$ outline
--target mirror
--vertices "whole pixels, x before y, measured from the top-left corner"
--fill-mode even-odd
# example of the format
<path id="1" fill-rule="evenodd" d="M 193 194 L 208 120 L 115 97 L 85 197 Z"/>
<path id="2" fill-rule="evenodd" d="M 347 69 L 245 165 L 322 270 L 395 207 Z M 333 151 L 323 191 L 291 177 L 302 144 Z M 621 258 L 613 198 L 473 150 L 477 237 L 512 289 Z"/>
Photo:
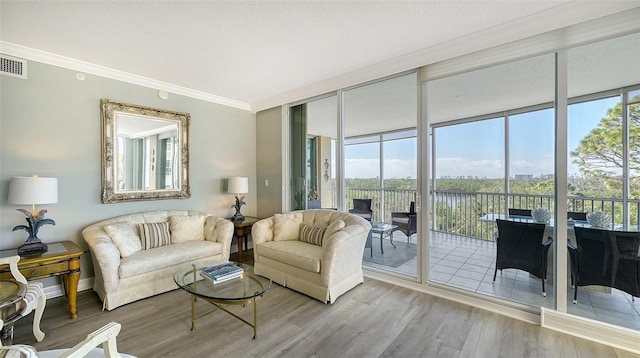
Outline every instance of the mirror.
<path id="1" fill-rule="evenodd" d="M 101 99 L 102 140 L 102 203 L 112 203 L 126 201 L 169 199 L 185 199 L 190 197 L 190 190 L 188 176 L 189 159 L 188 140 L 189 114 L 168 111 L 122 103 L 107 99 Z"/>

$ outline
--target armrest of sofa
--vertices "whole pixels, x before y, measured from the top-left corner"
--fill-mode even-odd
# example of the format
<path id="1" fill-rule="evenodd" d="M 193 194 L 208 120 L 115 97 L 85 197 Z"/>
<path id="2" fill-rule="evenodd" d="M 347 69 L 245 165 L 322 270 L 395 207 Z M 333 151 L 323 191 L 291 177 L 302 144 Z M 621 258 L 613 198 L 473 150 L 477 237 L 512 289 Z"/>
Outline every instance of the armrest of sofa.
<path id="1" fill-rule="evenodd" d="M 223 261 L 228 261 L 230 256 L 230 249 L 233 236 L 234 227 L 233 223 L 228 220 L 214 216 L 208 216 L 205 222 L 204 232 L 205 240 L 218 242 L 223 245 L 222 254 Z"/>
<path id="2" fill-rule="evenodd" d="M 330 284 L 331 279 L 337 277 L 342 277 L 357 272 L 361 269 L 363 251 L 369 230 L 360 225 L 350 225 L 333 234 L 323 242 L 323 246 L 322 269 L 321 276 L 323 283 Z"/>
<path id="3" fill-rule="evenodd" d="M 120 252 L 107 233 L 96 228 L 92 230 L 85 230 L 82 232 L 84 239 L 88 244 L 93 255 L 95 280 L 102 280 L 104 288 L 107 291 L 116 289 L 119 279 L 118 272 L 121 260 L 120 256 Z"/>
<path id="4" fill-rule="evenodd" d="M 251 233 L 253 242 L 254 257 L 254 261 L 259 262 L 258 248 L 258 244 L 265 243 L 263 242 L 273 241 L 274 237 L 274 221 L 273 217 L 260 220 L 253 224 Z"/>

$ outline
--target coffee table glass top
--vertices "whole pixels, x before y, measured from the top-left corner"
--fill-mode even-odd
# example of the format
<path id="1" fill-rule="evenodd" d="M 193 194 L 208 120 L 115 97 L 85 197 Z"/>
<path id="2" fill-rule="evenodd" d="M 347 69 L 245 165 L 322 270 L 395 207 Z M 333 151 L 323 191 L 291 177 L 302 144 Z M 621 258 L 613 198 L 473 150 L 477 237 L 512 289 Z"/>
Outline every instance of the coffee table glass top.
<path id="1" fill-rule="evenodd" d="M 392 230 L 397 228 L 399 226 L 387 223 L 381 222 L 371 222 L 372 227 L 371 228 L 372 231 L 376 233 L 386 233 L 391 231 Z"/>
<path id="2" fill-rule="evenodd" d="M 200 275 L 201 270 L 207 266 L 197 267 L 186 272 L 182 271 L 174 274 L 174 280 L 178 287 L 194 295 L 210 299 L 226 301 L 240 301 L 263 295 L 270 290 L 272 283 L 270 279 L 255 274 L 253 266 L 235 262 L 234 265 L 242 267 L 244 271 L 241 277 L 214 284 L 210 279 L 205 278 Z"/>

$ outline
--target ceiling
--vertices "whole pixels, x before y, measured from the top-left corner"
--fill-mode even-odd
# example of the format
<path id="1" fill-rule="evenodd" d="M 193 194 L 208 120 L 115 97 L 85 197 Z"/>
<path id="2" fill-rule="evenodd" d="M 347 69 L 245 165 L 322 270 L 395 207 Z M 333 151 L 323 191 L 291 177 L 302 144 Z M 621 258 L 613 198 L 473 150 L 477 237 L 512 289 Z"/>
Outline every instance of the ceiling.
<path id="1" fill-rule="evenodd" d="M 430 81 L 428 86 L 429 118 L 430 124 L 434 124 L 493 114 L 497 116 L 504 112 L 553 102 L 555 91 L 555 58 L 553 52 L 542 55 L 471 71 Z M 345 137 L 359 136 L 417 127 L 417 110 L 416 73 L 406 75 L 389 79 L 344 91 L 343 113 L 345 118 Z M 640 84 L 640 32 L 573 48 L 567 52 L 568 97 L 573 98 Z M 308 133 L 335 138 L 337 134 L 337 100 L 335 95 L 328 98 L 320 99 L 307 103 Z"/>
<path id="2" fill-rule="evenodd" d="M 36 50 L 135 75 L 229 100 L 254 111 L 266 108 L 277 101 L 296 99 L 292 93 L 301 88 L 329 88 L 321 85 L 324 81 L 402 58 L 450 41 L 462 39 L 493 29 L 513 28 L 519 31 L 528 26 L 534 26 L 538 32 L 543 23 L 547 30 L 566 25 L 567 6 L 572 6 L 571 1 L 326 1 L 126 1 L 73 2 L 61 1 L 0 1 L 0 39 L 3 51 L 14 45 Z"/>

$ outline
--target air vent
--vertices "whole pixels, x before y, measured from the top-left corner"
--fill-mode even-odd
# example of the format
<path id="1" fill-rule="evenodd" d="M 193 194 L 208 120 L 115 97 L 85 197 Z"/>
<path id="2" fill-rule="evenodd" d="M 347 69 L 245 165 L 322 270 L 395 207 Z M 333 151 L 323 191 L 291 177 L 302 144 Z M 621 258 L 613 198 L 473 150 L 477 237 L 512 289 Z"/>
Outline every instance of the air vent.
<path id="1" fill-rule="evenodd" d="M 4 54 L 0 54 L 0 74 L 26 79 L 27 77 L 27 60 L 13 57 Z"/>

